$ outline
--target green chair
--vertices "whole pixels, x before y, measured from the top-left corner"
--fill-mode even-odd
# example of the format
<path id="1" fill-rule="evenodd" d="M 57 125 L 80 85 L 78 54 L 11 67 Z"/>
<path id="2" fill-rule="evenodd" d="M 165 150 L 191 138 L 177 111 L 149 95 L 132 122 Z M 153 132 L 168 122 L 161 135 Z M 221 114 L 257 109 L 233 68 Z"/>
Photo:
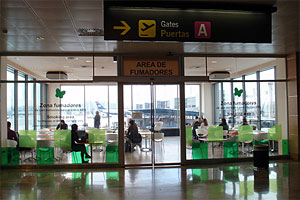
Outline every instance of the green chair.
<path id="1" fill-rule="evenodd" d="M 19 165 L 19 152 L 17 148 L 13 147 L 3 147 L 2 149 L 1 147 L 2 161 L 2 165 Z"/>
<path id="2" fill-rule="evenodd" d="M 210 126 L 208 129 L 208 141 L 210 142 L 214 142 L 223 141 L 223 127 L 221 126 Z"/>
<path id="3" fill-rule="evenodd" d="M 238 128 L 238 141 L 242 143 L 242 153 L 246 154 L 247 152 L 244 151 L 244 144 L 247 143 L 245 144 L 250 144 L 253 140 L 253 128 L 249 125 L 240 125 Z"/>
<path id="4" fill-rule="evenodd" d="M 275 151 L 274 145 L 274 141 L 277 141 L 282 140 L 282 126 L 283 125 L 279 124 L 274 126 L 268 130 L 268 140 L 271 141 L 272 145 L 272 149 L 270 150 Z"/>
<path id="5" fill-rule="evenodd" d="M 208 143 L 203 143 L 197 142 L 199 143 L 192 143 L 192 154 L 193 160 L 204 159 L 208 159 Z"/>
<path id="6" fill-rule="evenodd" d="M 223 144 L 224 158 L 238 158 L 238 142 L 234 142 L 228 141 L 229 142 L 224 142 Z"/>
<path id="7" fill-rule="evenodd" d="M 105 129 L 90 129 L 88 133 L 89 135 L 89 144 L 92 146 L 100 146 L 104 147 L 106 143 L 105 140 L 106 139 L 105 136 Z M 103 151 L 103 149 L 100 149 L 100 151 Z"/>
<path id="8" fill-rule="evenodd" d="M 193 144 L 192 131 L 192 127 L 186 127 L 186 145 L 189 146 L 187 145 L 191 146 L 192 142 Z"/>
<path id="9" fill-rule="evenodd" d="M 221 142 L 225 141 L 223 139 L 223 127 L 221 126 L 212 126 L 208 127 L 208 142 L 211 142 L 212 143 L 211 146 L 212 155 L 214 158 L 214 148 L 213 143 L 215 142 Z"/>
<path id="10" fill-rule="evenodd" d="M 55 130 L 54 133 L 54 147 L 59 148 L 61 149 L 61 153 L 62 155 L 54 159 L 58 160 L 62 160 L 64 154 L 67 154 L 72 152 L 71 145 L 71 130 Z"/>
<path id="11" fill-rule="evenodd" d="M 23 130 L 19 131 L 19 147 L 30 148 L 35 148 L 37 145 L 37 131 L 35 130 Z"/>
<path id="12" fill-rule="evenodd" d="M 79 151 L 72 151 L 72 164 L 79 164 L 83 163 L 81 156 L 81 152 Z M 85 158 L 84 157 L 84 161 L 89 161 L 89 159 Z M 88 147 L 86 147 L 86 151 L 88 151 Z"/>
<path id="13" fill-rule="evenodd" d="M 37 131 L 35 130 L 20 130 L 19 133 L 19 144 L 20 150 L 24 155 L 24 160 L 22 161 L 32 161 L 32 163 L 35 159 L 33 155 L 34 154 L 34 150 L 37 146 Z M 31 153 L 31 157 L 27 158 L 25 158 L 27 152 Z"/>
<path id="14" fill-rule="evenodd" d="M 54 133 L 54 147 L 62 147 L 71 148 L 71 130 L 55 130 Z"/>
<path id="15" fill-rule="evenodd" d="M 116 145 L 108 145 L 106 148 L 106 153 L 105 151 L 106 157 L 105 155 L 106 159 L 106 163 L 118 163 L 119 160 L 118 159 L 119 155 L 118 152 L 118 146 Z"/>
<path id="16" fill-rule="evenodd" d="M 37 162 L 38 166 L 40 164 L 54 164 L 54 148 L 52 147 L 41 147 L 37 148 Z"/>

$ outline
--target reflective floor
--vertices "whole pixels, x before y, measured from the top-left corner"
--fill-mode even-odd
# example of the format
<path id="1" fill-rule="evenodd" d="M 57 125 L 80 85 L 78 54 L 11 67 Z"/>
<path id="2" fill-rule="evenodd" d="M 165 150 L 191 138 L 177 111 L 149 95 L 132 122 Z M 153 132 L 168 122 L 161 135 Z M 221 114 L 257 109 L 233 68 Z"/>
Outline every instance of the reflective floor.
<path id="1" fill-rule="evenodd" d="M 0 199 L 109 199 L 187 199 L 294 199 L 299 199 L 299 162 L 287 161 L 273 162 L 269 164 L 269 170 L 259 169 L 254 169 L 252 163 L 246 163 L 198 166 L 191 166 L 175 168 L 126 169 L 118 169 L 78 170 L 38 170 L 30 171 L 8 170 L 0 170 Z"/>

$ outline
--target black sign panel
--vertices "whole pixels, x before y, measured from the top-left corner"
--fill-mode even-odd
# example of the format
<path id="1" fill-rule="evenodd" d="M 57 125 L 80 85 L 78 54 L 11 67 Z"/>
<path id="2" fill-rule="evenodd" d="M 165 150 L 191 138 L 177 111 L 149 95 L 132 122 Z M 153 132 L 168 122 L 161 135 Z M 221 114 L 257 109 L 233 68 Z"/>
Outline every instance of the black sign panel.
<path id="1" fill-rule="evenodd" d="M 263 43 L 271 43 L 271 12 L 255 11 L 232 10 L 189 8 L 189 9 L 158 7 L 136 7 L 105 5 L 104 18 L 105 22 L 104 27 L 104 40 L 131 40 L 154 41 L 167 41 L 200 42 L 220 42 Z"/>

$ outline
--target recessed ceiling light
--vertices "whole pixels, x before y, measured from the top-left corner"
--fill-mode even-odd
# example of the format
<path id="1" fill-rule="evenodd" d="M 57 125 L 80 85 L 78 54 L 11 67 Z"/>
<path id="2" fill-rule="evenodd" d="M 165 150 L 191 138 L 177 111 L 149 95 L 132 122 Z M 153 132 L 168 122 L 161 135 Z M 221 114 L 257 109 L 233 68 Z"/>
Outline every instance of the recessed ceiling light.
<path id="1" fill-rule="evenodd" d="M 227 68 L 225 70 L 227 71 L 231 69 Z"/>
<path id="2" fill-rule="evenodd" d="M 64 65 L 63 67 L 68 68 L 71 66 Z"/>
<path id="3" fill-rule="evenodd" d="M 211 61 L 212 64 L 216 64 L 217 62 L 218 61 L 213 61 L 215 60 Z"/>
<path id="4" fill-rule="evenodd" d="M 89 60 L 84 61 L 87 63 L 91 63 L 93 61 Z"/>
<path id="5" fill-rule="evenodd" d="M 36 40 L 44 40 L 46 38 L 42 36 L 38 36 L 37 35 Z"/>

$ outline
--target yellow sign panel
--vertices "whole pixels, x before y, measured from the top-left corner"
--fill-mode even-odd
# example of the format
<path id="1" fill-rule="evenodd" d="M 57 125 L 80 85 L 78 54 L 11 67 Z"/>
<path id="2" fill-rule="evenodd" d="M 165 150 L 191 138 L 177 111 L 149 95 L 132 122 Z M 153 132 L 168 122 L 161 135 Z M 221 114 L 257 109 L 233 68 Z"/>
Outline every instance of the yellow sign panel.
<path id="1" fill-rule="evenodd" d="M 179 62 L 178 57 L 135 57 L 127 56 L 123 58 L 124 75 L 127 76 L 165 76 L 163 77 L 170 76 L 178 76 L 178 72 Z"/>
<path id="2" fill-rule="evenodd" d="M 155 38 L 156 36 L 156 21 L 154 20 L 139 20 L 138 27 L 138 29 L 139 37 L 144 38 Z"/>

